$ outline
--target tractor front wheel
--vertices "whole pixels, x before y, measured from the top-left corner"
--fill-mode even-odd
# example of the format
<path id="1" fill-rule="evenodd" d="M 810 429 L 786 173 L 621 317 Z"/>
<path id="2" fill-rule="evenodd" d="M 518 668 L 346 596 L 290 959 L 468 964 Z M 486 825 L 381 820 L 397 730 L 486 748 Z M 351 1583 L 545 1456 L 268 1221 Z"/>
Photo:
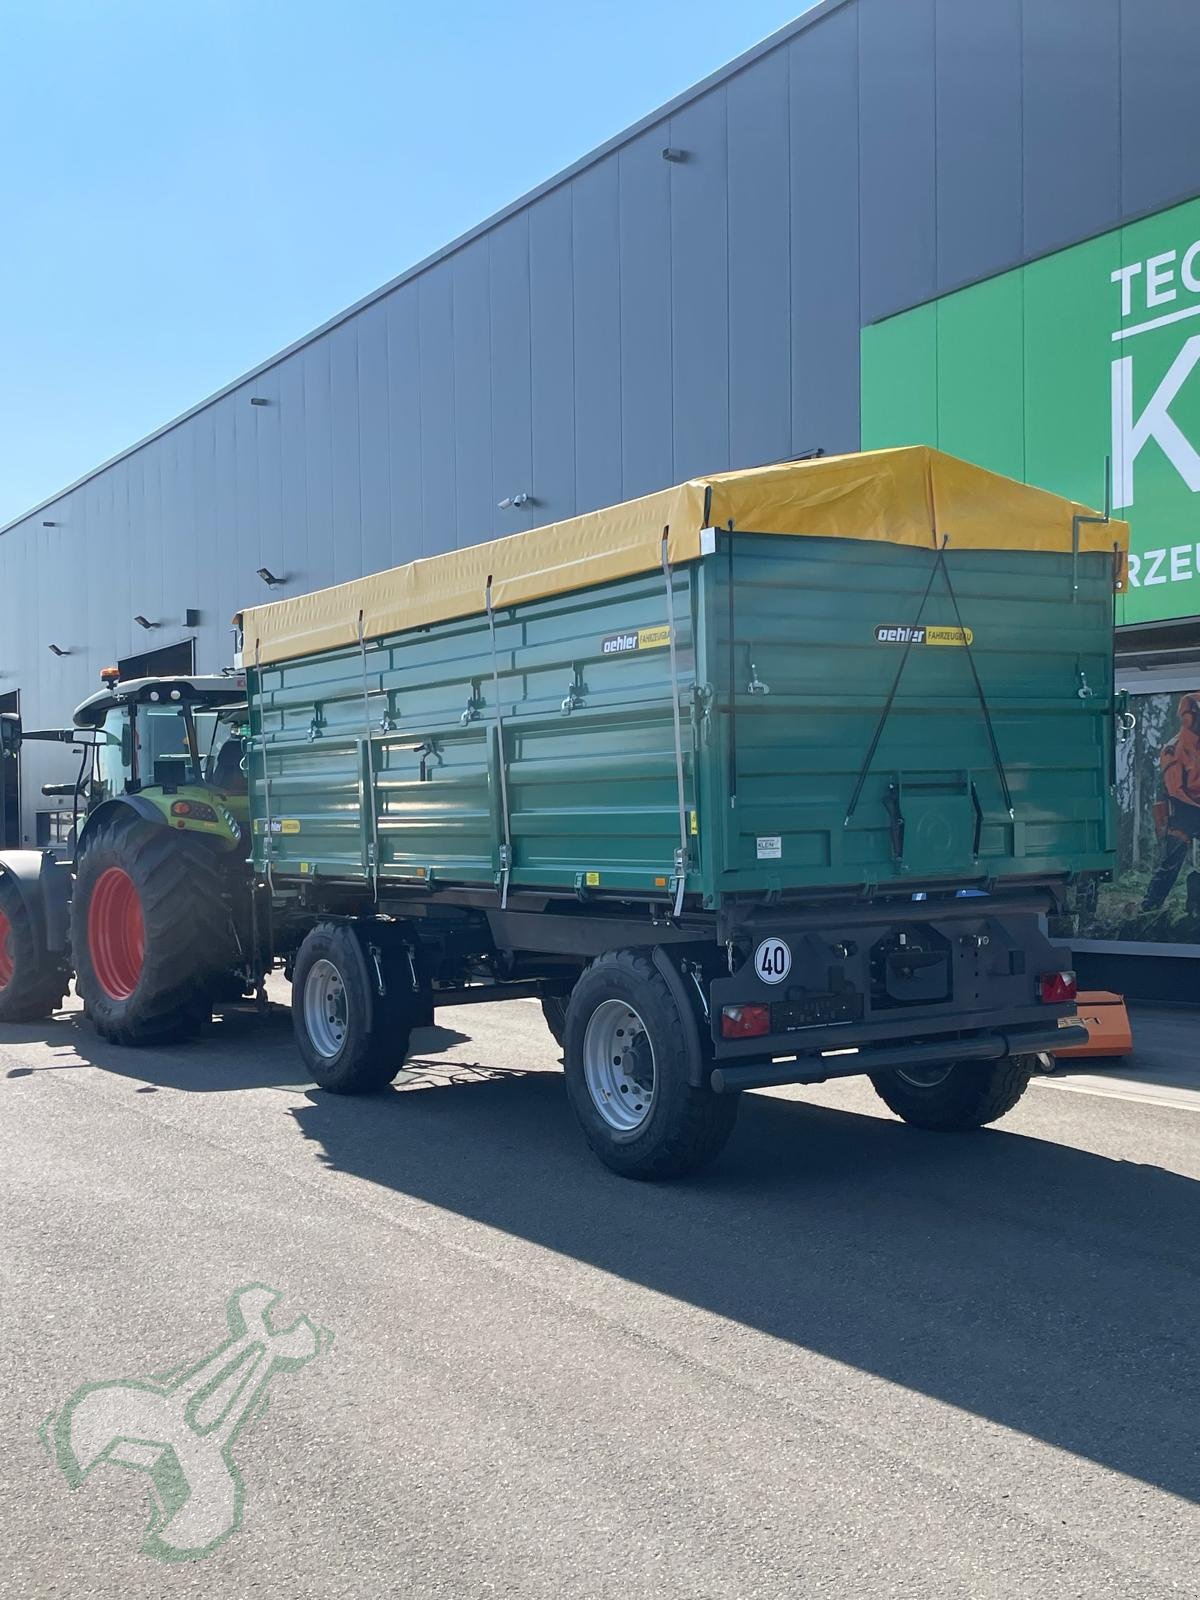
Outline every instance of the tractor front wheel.
<path id="1" fill-rule="evenodd" d="M 30 1022 L 48 1017 L 59 1007 L 68 986 L 61 958 L 45 950 L 17 884 L 12 877 L 5 873 L 0 875 L 0 1023 Z"/>
<path id="2" fill-rule="evenodd" d="M 233 960 L 232 940 L 217 858 L 204 842 L 133 817 L 104 823 L 85 845 L 78 866 L 72 908 L 72 949 L 77 971 L 76 988 L 97 1031 L 111 1042 L 132 1046 L 163 1043 L 186 1036 L 211 1017 L 213 984 Z"/>

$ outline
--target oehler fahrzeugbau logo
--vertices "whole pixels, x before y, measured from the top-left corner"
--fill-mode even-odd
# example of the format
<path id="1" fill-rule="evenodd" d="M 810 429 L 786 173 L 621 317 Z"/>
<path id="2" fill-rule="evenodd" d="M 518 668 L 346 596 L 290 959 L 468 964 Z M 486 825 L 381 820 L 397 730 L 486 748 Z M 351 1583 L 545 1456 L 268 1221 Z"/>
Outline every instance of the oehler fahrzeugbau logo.
<path id="1" fill-rule="evenodd" d="M 1135 620 L 1200 611 L 1200 398 L 1200 203 L 1194 202 L 1120 231 L 1120 264 L 1111 270 L 1110 391 L 1114 511 L 1129 518 L 1133 532 L 1126 619 Z"/>

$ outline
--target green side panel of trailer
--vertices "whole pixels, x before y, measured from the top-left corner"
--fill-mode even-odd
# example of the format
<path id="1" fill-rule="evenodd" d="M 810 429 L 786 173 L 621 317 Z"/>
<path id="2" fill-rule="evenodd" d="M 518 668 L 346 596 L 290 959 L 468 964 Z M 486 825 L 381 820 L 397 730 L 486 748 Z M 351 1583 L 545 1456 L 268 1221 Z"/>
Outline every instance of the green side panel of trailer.
<path id="1" fill-rule="evenodd" d="M 716 550 L 672 575 L 689 893 L 710 907 L 726 896 L 1030 878 L 1107 870 L 1112 865 L 1112 559 L 1014 549 L 946 552 L 958 610 L 930 551 L 875 542 L 737 534 L 718 536 Z M 653 574 L 530 602 L 495 614 L 495 656 L 486 616 L 445 623 L 248 672 L 252 721 L 251 788 L 256 864 L 278 883 L 328 880 L 489 887 L 500 883 L 506 799 L 513 889 L 667 897 L 681 832 L 664 579 Z M 1014 808 L 1010 818 L 971 667 L 981 682 Z M 912 623 L 919 613 L 930 633 L 910 647 L 877 634 Z M 877 730 L 879 739 L 850 822 L 845 814 Z M 961 615 L 972 649 L 954 641 Z"/>

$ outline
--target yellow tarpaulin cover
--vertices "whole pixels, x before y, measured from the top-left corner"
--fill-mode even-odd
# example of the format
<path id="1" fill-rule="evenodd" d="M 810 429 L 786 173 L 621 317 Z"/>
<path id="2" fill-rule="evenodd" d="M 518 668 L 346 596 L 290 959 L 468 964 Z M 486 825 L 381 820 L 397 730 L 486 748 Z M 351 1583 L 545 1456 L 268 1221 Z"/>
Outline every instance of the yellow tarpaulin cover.
<path id="1" fill-rule="evenodd" d="M 250 608 L 243 614 L 244 664 L 267 664 L 358 643 L 360 624 L 366 640 L 484 611 L 488 577 L 495 609 L 660 568 L 664 528 L 673 565 L 701 556 L 701 530 L 707 526 L 766 534 L 870 540 L 930 548 L 945 535 L 950 549 L 1022 549 L 1071 552 L 1075 516 L 1097 516 L 1084 506 L 922 446 L 829 457 L 713 475 L 598 511 L 394 568 L 323 590 Z M 1079 551 L 1128 551 L 1128 526 L 1114 521 L 1077 525 Z"/>

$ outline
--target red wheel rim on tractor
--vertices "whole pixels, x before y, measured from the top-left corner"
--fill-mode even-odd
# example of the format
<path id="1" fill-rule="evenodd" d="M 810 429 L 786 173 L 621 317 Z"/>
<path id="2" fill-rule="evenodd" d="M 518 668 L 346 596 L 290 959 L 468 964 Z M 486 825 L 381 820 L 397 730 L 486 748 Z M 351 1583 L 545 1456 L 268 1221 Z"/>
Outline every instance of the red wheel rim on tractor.
<path id="1" fill-rule="evenodd" d="M 14 961 L 10 943 L 12 930 L 10 921 L 4 912 L 0 910 L 0 989 L 6 988 L 11 982 L 14 974 Z"/>
<path id="2" fill-rule="evenodd" d="M 116 1000 L 127 999 L 135 989 L 142 973 L 144 954 L 144 924 L 137 891 L 129 875 L 120 867 L 111 867 L 102 872 L 95 885 L 88 908 L 87 929 L 89 951 L 96 978 L 109 997 Z"/>

